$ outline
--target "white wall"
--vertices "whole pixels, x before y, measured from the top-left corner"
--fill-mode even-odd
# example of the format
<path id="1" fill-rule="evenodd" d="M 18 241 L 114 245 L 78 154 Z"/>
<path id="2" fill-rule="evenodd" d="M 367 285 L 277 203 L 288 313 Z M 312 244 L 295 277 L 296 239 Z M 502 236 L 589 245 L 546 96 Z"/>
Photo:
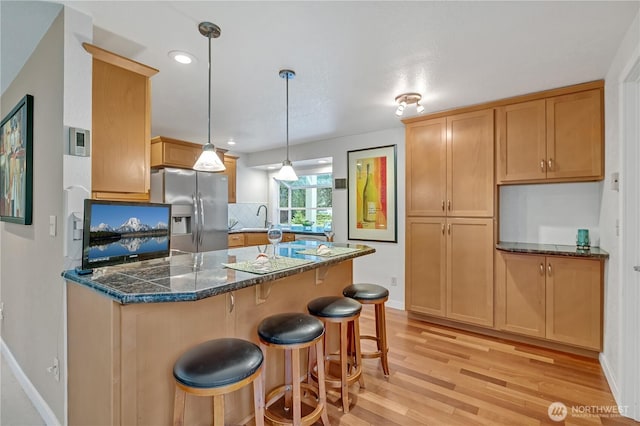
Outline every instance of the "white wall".
<path id="1" fill-rule="evenodd" d="M 360 242 L 376 249 L 375 254 L 359 258 L 354 261 L 354 281 L 376 283 L 387 287 L 390 292 L 388 306 L 404 310 L 404 299 L 405 267 L 404 259 L 405 235 L 405 137 L 404 128 L 400 123 L 398 128 L 314 142 L 306 144 L 290 146 L 290 158 L 295 165 L 296 160 L 303 160 L 326 157 L 333 157 L 333 178 L 347 178 L 347 151 L 371 147 L 390 145 L 397 145 L 397 214 L 398 222 L 397 227 L 398 243 L 384 243 L 369 241 Z M 333 223 L 337 241 L 347 241 L 347 190 L 333 190 Z M 285 154 L 284 149 L 245 154 L 247 167 L 281 162 Z M 397 285 L 391 286 L 392 277 L 396 278 Z"/>
<path id="2" fill-rule="evenodd" d="M 4 318 L 2 322 L 2 338 L 29 380 L 61 422 L 64 417 L 64 371 L 58 383 L 47 370 L 53 363 L 54 357 L 64 362 L 64 340 L 63 303 L 64 283 L 60 276 L 63 267 L 62 240 L 59 227 L 57 236 L 49 236 L 49 216 L 61 219 L 63 208 L 62 204 L 63 108 L 63 75 L 64 21 L 62 12 L 55 20 L 18 75 L 2 95 L 1 106 L 3 116 L 27 93 L 34 96 L 33 179 L 33 224 L 29 226 L 7 223 L 0 224 L 2 251 L 0 273 L 4 306 Z"/>
<path id="3" fill-rule="evenodd" d="M 607 73 L 605 80 L 605 170 L 606 178 L 603 190 L 600 217 L 601 247 L 609 252 L 610 256 L 605 269 L 604 350 L 601 356 L 601 362 L 613 393 L 619 403 L 621 379 L 625 373 L 621 364 L 621 358 L 624 347 L 623 339 L 640 339 L 640 334 L 623 336 L 620 308 L 623 295 L 620 270 L 622 262 L 621 243 L 616 228 L 621 216 L 621 198 L 619 193 L 609 189 L 611 173 L 621 171 L 621 153 L 619 81 L 623 69 L 638 51 L 640 44 L 640 14 L 638 14 L 629 28 Z M 624 224 L 621 224 L 620 233 L 624 233 Z M 621 182 L 624 182 L 624 176 L 620 176 Z"/>
<path id="4" fill-rule="evenodd" d="M 500 241 L 571 245 L 576 245 L 576 232 L 578 228 L 589 229 L 590 237 L 592 246 L 600 246 L 599 229 L 600 209 L 602 189 L 602 182 L 524 185 L 500 186 L 500 232 L 499 237 Z"/>
<path id="5" fill-rule="evenodd" d="M 81 43 L 92 40 L 92 18 L 65 7 L 55 20 L 20 72 L 1 96 L 2 116 L 26 93 L 34 95 L 34 170 L 33 225 L 27 226 L 3 223 L 0 227 L 0 296 L 5 305 L 5 318 L 2 322 L 2 340 L 15 359 L 20 374 L 33 385 L 26 390 L 47 424 L 66 423 L 66 359 L 65 284 L 59 273 L 73 265 L 73 259 L 63 257 L 67 227 L 66 217 L 70 207 L 65 204 L 64 189 L 68 187 L 90 187 L 90 158 L 72 157 L 68 155 L 68 126 L 91 129 L 91 56 L 82 48 Z M 46 369 L 51 366 L 55 357 L 60 360 L 60 382 Z M 55 216 L 57 220 L 56 236 L 49 236 L 49 216 Z M 38 3 L 48 12 L 51 7 L 45 3 Z"/>
<path id="6" fill-rule="evenodd" d="M 244 154 L 237 154 L 238 158 L 237 163 L 236 178 L 236 199 L 237 203 L 266 203 L 268 198 L 268 183 L 267 172 L 263 170 L 252 168 L 247 165 L 247 156 Z"/>

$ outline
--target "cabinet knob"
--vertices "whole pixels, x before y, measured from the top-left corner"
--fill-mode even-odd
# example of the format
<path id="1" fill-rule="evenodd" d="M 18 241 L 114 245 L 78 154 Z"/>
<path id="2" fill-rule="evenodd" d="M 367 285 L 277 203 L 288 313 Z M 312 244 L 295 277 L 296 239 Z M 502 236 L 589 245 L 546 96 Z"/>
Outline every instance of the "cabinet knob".
<path id="1" fill-rule="evenodd" d="M 551 276 L 552 272 L 552 267 L 551 263 L 549 263 L 547 268 L 548 272 L 548 275 Z"/>
<path id="2" fill-rule="evenodd" d="M 441 203 L 442 210 L 444 213 L 445 209 L 445 202 L 443 199 Z"/>
<path id="3" fill-rule="evenodd" d="M 541 263 L 539 264 L 540 274 L 543 275 L 544 275 L 544 267 L 543 263 Z"/>
<path id="4" fill-rule="evenodd" d="M 545 162 L 543 158 L 540 162 L 540 167 L 542 172 L 544 172 L 544 170 Z"/>
<path id="5" fill-rule="evenodd" d="M 447 200 L 447 207 L 450 212 L 451 210 L 451 201 L 449 200 Z"/>
<path id="6" fill-rule="evenodd" d="M 445 226 L 443 223 L 441 229 L 443 236 L 445 233 Z"/>
<path id="7" fill-rule="evenodd" d="M 552 170 L 553 161 L 554 160 L 550 159 L 548 161 L 548 170 Z"/>
<path id="8" fill-rule="evenodd" d="M 450 236 L 451 233 L 451 226 L 449 223 L 447 226 L 447 231 Z"/>

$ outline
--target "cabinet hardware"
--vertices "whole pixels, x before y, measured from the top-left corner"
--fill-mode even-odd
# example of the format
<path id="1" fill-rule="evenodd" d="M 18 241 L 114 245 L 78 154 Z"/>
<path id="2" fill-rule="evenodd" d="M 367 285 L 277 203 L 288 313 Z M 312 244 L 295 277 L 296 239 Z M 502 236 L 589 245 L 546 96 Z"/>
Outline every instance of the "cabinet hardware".
<path id="1" fill-rule="evenodd" d="M 441 229 L 443 236 L 445 233 L 445 226 L 443 223 Z"/>
<path id="2" fill-rule="evenodd" d="M 232 313 L 235 307 L 235 298 L 233 292 L 230 292 L 229 295 L 230 297 L 229 302 L 230 300 L 229 307 L 229 313 Z"/>
<path id="3" fill-rule="evenodd" d="M 442 211 L 445 211 L 445 202 L 443 199 L 441 205 L 442 207 Z"/>
<path id="4" fill-rule="evenodd" d="M 544 168 L 545 162 L 543 158 L 540 162 L 540 167 L 542 172 L 544 172 Z"/>
<path id="5" fill-rule="evenodd" d="M 451 233 L 451 227 L 449 223 L 447 226 L 447 231 L 450 236 Z"/>
<path id="6" fill-rule="evenodd" d="M 552 267 L 550 262 L 548 265 L 548 275 L 551 276 L 552 272 Z"/>
<path id="7" fill-rule="evenodd" d="M 451 211 L 451 202 L 452 201 L 448 200 L 447 201 L 448 210 Z"/>
<path id="8" fill-rule="evenodd" d="M 548 170 L 551 171 L 552 169 L 553 160 L 551 159 L 549 159 L 548 162 Z"/>
<path id="9" fill-rule="evenodd" d="M 544 275 L 544 267 L 543 263 L 540 263 L 539 266 L 540 270 L 540 274 L 543 275 Z"/>

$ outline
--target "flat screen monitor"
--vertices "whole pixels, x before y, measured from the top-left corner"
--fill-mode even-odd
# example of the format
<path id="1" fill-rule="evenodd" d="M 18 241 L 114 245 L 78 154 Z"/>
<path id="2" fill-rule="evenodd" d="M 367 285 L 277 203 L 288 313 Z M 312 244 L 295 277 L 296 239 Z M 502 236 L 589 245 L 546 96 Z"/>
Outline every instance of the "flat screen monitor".
<path id="1" fill-rule="evenodd" d="M 121 202 L 86 199 L 84 203 L 83 244 L 82 269 L 89 269 L 104 266 L 168 256 L 170 251 L 170 228 L 171 204 Z"/>

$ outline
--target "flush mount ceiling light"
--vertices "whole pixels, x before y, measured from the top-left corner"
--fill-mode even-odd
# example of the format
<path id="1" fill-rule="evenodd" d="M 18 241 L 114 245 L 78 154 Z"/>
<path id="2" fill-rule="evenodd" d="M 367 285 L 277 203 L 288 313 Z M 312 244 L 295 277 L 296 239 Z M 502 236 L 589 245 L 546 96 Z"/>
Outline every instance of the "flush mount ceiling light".
<path id="1" fill-rule="evenodd" d="M 226 170 L 224 164 L 216 152 L 215 146 L 211 142 L 211 39 L 220 37 L 221 32 L 220 28 L 215 24 L 208 22 L 201 22 L 198 27 L 200 33 L 204 36 L 208 38 L 209 53 L 208 60 L 208 136 L 207 143 L 203 146 L 203 150 L 192 169 L 199 171 L 214 172 Z"/>
<path id="2" fill-rule="evenodd" d="M 416 104 L 416 109 L 417 113 L 421 113 L 425 110 L 424 106 L 420 105 L 419 102 L 422 97 L 419 93 L 406 93 L 396 96 L 395 100 L 398 105 L 395 114 L 398 116 L 402 116 L 407 105 L 412 104 Z"/>
<path id="3" fill-rule="evenodd" d="M 281 181 L 297 181 L 298 179 L 296 174 L 289 159 L 289 89 L 288 91 L 289 80 L 295 78 L 295 71 L 287 69 L 283 69 L 279 71 L 279 76 L 286 80 L 286 160 L 283 162 L 282 167 L 274 178 Z"/>
<path id="4" fill-rule="evenodd" d="M 195 61 L 195 57 L 187 52 L 174 50 L 168 53 L 169 57 L 182 64 L 190 64 Z"/>

